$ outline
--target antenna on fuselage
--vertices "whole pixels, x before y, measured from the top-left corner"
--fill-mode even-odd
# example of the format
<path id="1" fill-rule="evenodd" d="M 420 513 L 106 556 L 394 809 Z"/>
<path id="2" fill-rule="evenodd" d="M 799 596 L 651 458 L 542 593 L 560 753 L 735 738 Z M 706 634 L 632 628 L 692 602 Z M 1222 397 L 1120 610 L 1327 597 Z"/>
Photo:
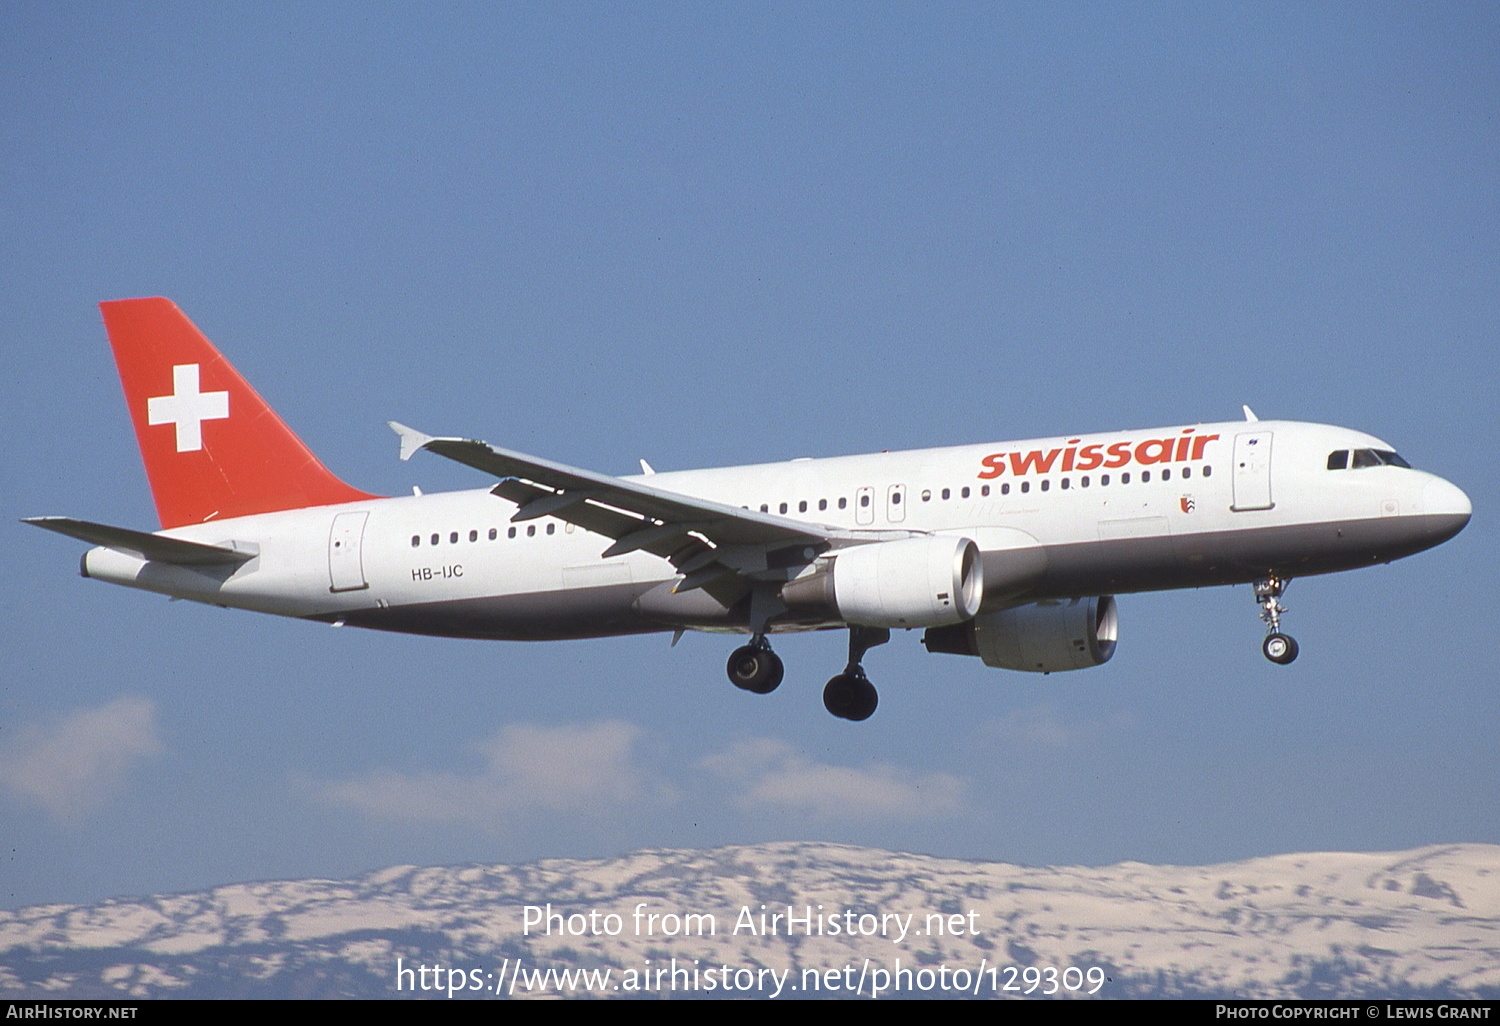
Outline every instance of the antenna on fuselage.
<path id="1" fill-rule="evenodd" d="M 1246 421 L 1251 422 L 1257 422 L 1259 419 L 1252 409 L 1247 405 L 1242 405 L 1242 409 Z"/>

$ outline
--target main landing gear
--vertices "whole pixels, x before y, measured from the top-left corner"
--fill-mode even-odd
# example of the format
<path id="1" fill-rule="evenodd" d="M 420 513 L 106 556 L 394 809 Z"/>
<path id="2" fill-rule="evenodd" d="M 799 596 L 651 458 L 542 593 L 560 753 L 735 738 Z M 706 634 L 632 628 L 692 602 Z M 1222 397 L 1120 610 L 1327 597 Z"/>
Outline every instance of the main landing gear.
<path id="1" fill-rule="evenodd" d="M 831 678 L 825 686 L 823 698 L 826 709 L 835 716 L 853 721 L 862 721 L 869 718 L 878 707 L 878 691 L 868 679 L 861 664 L 865 653 L 871 648 L 889 641 L 890 631 L 884 628 L 855 627 L 850 628 L 849 661 L 843 673 Z"/>
<path id="2" fill-rule="evenodd" d="M 1288 611 L 1279 602 L 1289 582 L 1285 579 L 1273 576 L 1254 582 L 1253 586 L 1255 599 L 1261 608 L 1261 617 L 1267 627 L 1268 633 L 1262 644 L 1263 653 L 1268 660 L 1283 665 L 1292 663 L 1299 655 L 1299 648 L 1294 638 L 1280 631 L 1280 616 Z"/>
<path id="3" fill-rule="evenodd" d="M 824 706 L 835 716 L 853 721 L 861 721 L 871 717 L 878 705 L 878 693 L 867 677 L 861 663 L 868 649 L 889 642 L 890 630 L 883 628 L 850 627 L 849 660 L 843 672 L 828 681 L 823 694 Z M 750 643 L 734 651 L 727 662 L 727 673 L 732 683 L 744 690 L 765 695 L 776 689 L 782 681 L 784 672 L 782 660 L 772 651 L 763 634 L 754 634 Z"/>
<path id="4" fill-rule="evenodd" d="M 752 636 L 751 643 L 734 651 L 728 660 L 727 669 L 729 678 L 736 687 L 758 694 L 767 694 L 775 690 L 781 683 L 784 675 L 784 663 L 771 649 L 762 634 Z"/>

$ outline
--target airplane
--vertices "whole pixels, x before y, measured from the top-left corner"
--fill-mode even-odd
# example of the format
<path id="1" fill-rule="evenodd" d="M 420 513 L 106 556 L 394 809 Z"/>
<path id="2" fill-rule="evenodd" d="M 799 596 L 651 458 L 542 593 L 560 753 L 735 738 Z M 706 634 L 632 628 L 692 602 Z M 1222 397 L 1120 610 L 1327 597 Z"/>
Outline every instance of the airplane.
<path id="1" fill-rule="evenodd" d="M 392 421 L 404 461 L 422 450 L 457 461 L 496 481 L 479 490 L 386 498 L 355 489 L 329 471 L 170 299 L 142 297 L 100 304 L 162 529 L 151 533 L 58 516 L 25 521 L 92 544 L 79 569 L 88 578 L 216 605 L 372 629 L 461 638 L 540 640 L 672 632 L 674 645 L 688 629 L 749 636 L 726 663 L 733 685 L 761 695 L 777 689 L 785 671 L 767 636 L 792 631 L 848 629 L 848 664 L 824 687 L 824 705 L 835 717 L 864 721 L 879 705 L 862 660 L 896 630 L 921 628 L 928 651 L 976 657 L 989 667 L 1045 673 L 1102 665 L 1115 653 L 1119 630 L 1115 594 L 1249 582 L 1266 628 L 1262 653 L 1275 664 L 1292 663 L 1299 645 L 1281 629 L 1282 597 L 1290 579 L 1384 563 L 1439 545 L 1468 525 L 1472 504 L 1458 486 L 1411 466 L 1378 438 L 1337 426 L 1259 419 L 1245 406 L 1245 420 L 688 471 L 609 476 L 460 437 L 435 437 Z"/>

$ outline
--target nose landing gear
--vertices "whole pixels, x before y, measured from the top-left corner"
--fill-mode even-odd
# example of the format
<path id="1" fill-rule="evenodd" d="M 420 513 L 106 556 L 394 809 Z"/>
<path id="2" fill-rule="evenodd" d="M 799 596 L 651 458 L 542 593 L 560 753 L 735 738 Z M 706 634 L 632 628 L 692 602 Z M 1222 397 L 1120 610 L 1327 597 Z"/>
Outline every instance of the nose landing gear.
<path id="1" fill-rule="evenodd" d="M 1262 644 L 1263 653 L 1268 660 L 1281 665 L 1291 664 L 1299 655 L 1299 648 L 1294 638 L 1280 631 L 1280 617 L 1287 611 L 1279 601 L 1289 583 L 1287 579 L 1272 576 L 1254 582 L 1253 586 L 1255 599 L 1261 608 L 1261 617 L 1269 631 Z"/>

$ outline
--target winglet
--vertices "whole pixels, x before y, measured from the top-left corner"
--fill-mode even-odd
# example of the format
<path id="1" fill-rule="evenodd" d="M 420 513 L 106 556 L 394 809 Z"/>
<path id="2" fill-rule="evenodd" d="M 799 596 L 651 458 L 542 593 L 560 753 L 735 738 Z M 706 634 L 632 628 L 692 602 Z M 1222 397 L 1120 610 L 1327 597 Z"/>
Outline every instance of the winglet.
<path id="1" fill-rule="evenodd" d="M 412 455 L 423 448 L 435 438 L 395 421 L 389 421 L 388 426 L 400 437 L 400 459 L 407 462 Z"/>

